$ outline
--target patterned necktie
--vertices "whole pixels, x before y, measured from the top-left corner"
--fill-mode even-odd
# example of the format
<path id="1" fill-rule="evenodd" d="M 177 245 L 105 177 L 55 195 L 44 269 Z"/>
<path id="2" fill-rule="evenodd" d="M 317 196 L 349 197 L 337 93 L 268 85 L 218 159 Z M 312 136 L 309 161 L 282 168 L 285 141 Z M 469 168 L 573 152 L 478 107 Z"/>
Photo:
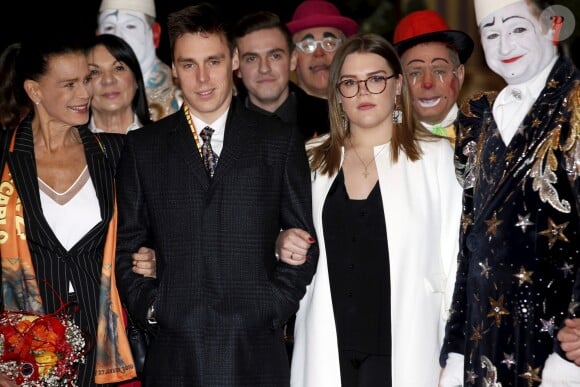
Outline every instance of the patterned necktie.
<path id="1" fill-rule="evenodd" d="M 205 167 L 211 178 L 214 174 L 218 159 L 218 155 L 213 151 L 211 144 L 211 137 L 214 131 L 211 127 L 207 126 L 201 131 L 200 136 L 204 142 L 201 148 L 202 152 L 202 156 Z"/>

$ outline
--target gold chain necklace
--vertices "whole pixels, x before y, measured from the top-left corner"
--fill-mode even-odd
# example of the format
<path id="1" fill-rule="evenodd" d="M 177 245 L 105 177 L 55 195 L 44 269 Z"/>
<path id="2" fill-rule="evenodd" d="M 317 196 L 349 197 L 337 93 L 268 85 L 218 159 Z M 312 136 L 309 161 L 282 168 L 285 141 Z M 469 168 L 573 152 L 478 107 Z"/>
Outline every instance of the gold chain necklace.
<path id="1" fill-rule="evenodd" d="M 355 154 L 360 161 L 364 168 L 364 170 L 362 174 L 365 179 L 370 175 L 370 172 L 368 172 L 368 167 L 376 158 L 386 147 L 388 143 L 384 144 L 380 150 L 374 156 L 368 163 L 365 163 L 356 150 L 356 149 L 352 143 L 351 139 L 349 137 L 349 142 Z M 373 146 L 373 150 L 374 152 L 374 148 Z"/>
<path id="2" fill-rule="evenodd" d="M 184 105 L 184 111 L 186 119 L 188 123 L 193 134 L 194 139 L 196 144 L 196 146 L 201 157 L 203 158 L 201 146 L 202 146 L 196 130 L 187 104 L 185 102 Z"/>

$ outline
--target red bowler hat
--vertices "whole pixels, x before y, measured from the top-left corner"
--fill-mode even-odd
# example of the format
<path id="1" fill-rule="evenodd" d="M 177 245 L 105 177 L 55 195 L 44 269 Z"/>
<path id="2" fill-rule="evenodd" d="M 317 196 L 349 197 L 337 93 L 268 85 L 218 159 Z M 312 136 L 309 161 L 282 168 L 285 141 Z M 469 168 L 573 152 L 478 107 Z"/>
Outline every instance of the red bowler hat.
<path id="1" fill-rule="evenodd" d="M 320 27 L 333 27 L 339 29 L 344 33 L 346 37 L 353 35 L 358 31 L 358 24 L 353 20 L 347 17 L 341 15 L 337 7 L 328 1 L 320 0 L 305 0 L 296 8 L 291 21 L 286 24 L 291 33 L 294 34 L 305 29 Z"/>
<path id="2" fill-rule="evenodd" d="M 408 49 L 420 43 L 433 42 L 442 42 L 450 45 L 458 52 L 461 63 L 465 63 L 473 52 L 474 43 L 470 36 L 462 31 L 450 29 L 443 17 L 435 11 L 429 10 L 423 10 L 410 13 L 399 21 L 394 32 L 393 43 L 400 56 Z"/>

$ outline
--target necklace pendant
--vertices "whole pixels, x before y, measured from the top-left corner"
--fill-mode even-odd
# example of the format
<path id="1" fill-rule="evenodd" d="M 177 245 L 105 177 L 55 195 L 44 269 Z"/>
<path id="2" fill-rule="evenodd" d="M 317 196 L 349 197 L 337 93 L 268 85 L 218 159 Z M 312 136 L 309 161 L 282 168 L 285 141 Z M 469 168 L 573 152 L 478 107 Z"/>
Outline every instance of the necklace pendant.
<path id="1" fill-rule="evenodd" d="M 365 167 L 364 172 L 362 174 L 366 180 L 366 177 L 367 179 L 370 173 L 368 171 L 367 167 Z"/>

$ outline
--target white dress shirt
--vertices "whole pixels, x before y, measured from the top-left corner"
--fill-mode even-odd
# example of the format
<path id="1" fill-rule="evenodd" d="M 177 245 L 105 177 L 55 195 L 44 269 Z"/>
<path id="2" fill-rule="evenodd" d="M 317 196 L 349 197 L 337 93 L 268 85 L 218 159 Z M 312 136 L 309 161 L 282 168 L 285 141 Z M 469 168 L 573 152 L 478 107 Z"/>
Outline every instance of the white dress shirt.
<path id="1" fill-rule="evenodd" d="M 556 56 L 546 68 L 541 71 L 533 78 L 522 84 L 511 84 L 502 89 L 495 100 L 492 112 L 502 138 L 505 144 L 509 144 L 527 114 L 542 90 L 545 87 L 548 76 L 558 58 Z"/>

